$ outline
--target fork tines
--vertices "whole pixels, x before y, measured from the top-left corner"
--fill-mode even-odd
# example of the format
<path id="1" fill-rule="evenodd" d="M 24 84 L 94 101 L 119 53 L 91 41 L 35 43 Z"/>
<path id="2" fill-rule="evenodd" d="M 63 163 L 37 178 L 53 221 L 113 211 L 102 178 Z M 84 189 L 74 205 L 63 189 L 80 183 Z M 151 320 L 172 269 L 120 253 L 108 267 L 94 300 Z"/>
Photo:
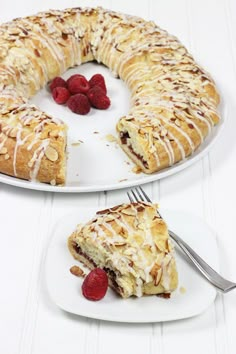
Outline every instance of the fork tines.
<path id="1" fill-rule="evenodd" d="M 147 201 L 151 203 L 152 202 L 151 199 L 150 199 L 142 188 L 143 187 L 139 186 L 132 189 L 131 188 L 131 193 L 129 192 L 127 192 L 128 197 L 131 203 L 135 202 L 143 201 Z"/>

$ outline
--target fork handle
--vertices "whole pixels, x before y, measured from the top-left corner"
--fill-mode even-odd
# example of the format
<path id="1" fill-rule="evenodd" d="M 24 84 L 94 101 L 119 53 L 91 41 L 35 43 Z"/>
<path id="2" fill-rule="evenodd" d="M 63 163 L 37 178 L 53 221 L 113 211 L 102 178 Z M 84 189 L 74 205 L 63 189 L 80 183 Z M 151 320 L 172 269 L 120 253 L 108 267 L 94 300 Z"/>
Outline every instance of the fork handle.
<path id="1" fill-rule="evenodd" d="M 169 234 L 171 238 L 175 241 L 182 250 L 189 258 L 192 262 L 197 268 L 205 277 L 208 281 L 220 290 L 225 293 L 235 288 L 236 288 L 236 283 L 234 283 L 225 279 L 206 263 L 189 245 L 178 236 L 172 231 L 169 230 Z"/>

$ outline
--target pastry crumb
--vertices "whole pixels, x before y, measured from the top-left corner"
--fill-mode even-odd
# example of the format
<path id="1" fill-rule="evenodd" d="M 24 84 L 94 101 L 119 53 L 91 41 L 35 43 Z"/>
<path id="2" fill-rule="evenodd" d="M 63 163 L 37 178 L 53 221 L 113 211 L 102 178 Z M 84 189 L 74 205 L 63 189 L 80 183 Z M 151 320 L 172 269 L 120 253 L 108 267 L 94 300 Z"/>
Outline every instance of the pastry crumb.
<path id="1" fill-rule="evenodd" d="M 122 179 L 117 182 L 120 182 L 118 183 L 123 182 L 128 180 L 125 178 L 123 179 Z"/>
<path id="2" fill-rule="evenodd" d="M 133 173 L 140 174 L 142 171 L 140 167 L 138 166 L 134 166 L 132 169 L 132 171 Z"/>
<path id="3" fill-rule="evenodd" d="M 186 287 L 185 289 L 182 285 L 179 289 L 179 291 L 181 294 L 185 294 L 186 292 Z"/>
<path id="4" fill-rule="evenodd" d="M 82 143 L 85 143 L 81 140 L 79 140 L 76 142 L 71 143 L 71 146 L 78 146 Z"/>
<path id="5" fill-rule="evenodd" d="M 70 268 L 70 272 L 74 275 L 78 277 L 85 277 L 85 274 L 83 270 L 78 266 L 75 265 Z"/>
<path id="6" fill-rule="evenodd" d="M 107 134 L 109 135 L 106 135 L 105 139 L 109 142 L 117 142 L 117 139 L 111 134 Z"/>
<path id="7" fill-rule="evenodd" d="M 54 179 L 50 181 L 50 184 L 53 186 L 57 185 L 56 184 L 56 180 Z"/>

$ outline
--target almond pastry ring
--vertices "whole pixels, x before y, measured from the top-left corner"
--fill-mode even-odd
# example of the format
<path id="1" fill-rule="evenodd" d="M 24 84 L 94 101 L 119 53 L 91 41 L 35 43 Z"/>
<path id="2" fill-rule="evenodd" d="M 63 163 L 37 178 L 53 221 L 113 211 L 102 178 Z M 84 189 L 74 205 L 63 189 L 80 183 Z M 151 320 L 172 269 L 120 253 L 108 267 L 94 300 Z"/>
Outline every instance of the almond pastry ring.
<path id="1" fill-rule="evenodd" d="M 109 284 L 121 297 L 126 298 L 134 295 L 139 297 L 144 295 L 161 294 L 165 297 L 169 297 L 171 293 L 177 288 L 178 282 L 178 276 L 172 243 L 168 234 L 168 230 L 165 221 L 161 219 L 157 211 L 157 205 L 149 203 L 140 202 L 138 203 L 122 204 L 105 210 L 99 211 L 93 219 L 83 225 L 80 224 L 68 240 L 68 246 L 73 257 L 81 262 L 90 269 L 99 267 L 105 270 L 109 279 Z"/>
<path id="2" fill-rule="evenodd" d="M 220 118 L 216 109 L 219 102 L 219 97 L 213 79 L 194 60 L 177 38 L 169 34 L 154 24 L 138 18 L 98 8 L 73 8 L 62 11 L 50 11 L 27 17 L 16 19 L 0 26 L 0 172 L 20 178 L 55 184 L 64 184 L 66 172 L 66 125 L 60 120 L 50 116 L 28 101 L 38 90 L 55 77 L 60 75 L 69 68 L 93 60 L 103 63 L 112 70 L 115 75 L 125 81 L 131 91 L 131 107 L 129 113 L 118 120 L 117 129 L 120 145 L 143 172 L 152 173 L 176 163 L 194 152 Z"/>

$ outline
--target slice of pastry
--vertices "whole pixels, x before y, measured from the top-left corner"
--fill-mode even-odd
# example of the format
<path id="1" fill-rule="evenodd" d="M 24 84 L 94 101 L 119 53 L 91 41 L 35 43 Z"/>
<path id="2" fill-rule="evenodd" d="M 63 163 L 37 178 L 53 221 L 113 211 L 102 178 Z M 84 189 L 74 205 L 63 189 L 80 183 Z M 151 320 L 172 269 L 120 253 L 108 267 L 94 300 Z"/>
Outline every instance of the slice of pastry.
<path id="1" fill-rule="evenodd" d="M 124 204 L 100 211 L 98 211 L 95 217 L 84 225 L 78 225 L 76 231 L 68 238 L 68 246 L 70 251 L 74 258 L 80 261 L 90 269 L 98 267 L 103 269 L 107 272 L 109 279 L 109 284 L 118 294 L 124 298 L 134 295 L 139 297 L 145 294 L 162 294 L 168 297 L 170 293 L 176 289 L 178 282 L 178 277 L 175 260 L 173 253 L 173 247 L 169 238 L 167 226 L 164 220 L 160 218 L 157 209 L 157 205 L 149 203 L 140 202 L 136 203 Z"/>

